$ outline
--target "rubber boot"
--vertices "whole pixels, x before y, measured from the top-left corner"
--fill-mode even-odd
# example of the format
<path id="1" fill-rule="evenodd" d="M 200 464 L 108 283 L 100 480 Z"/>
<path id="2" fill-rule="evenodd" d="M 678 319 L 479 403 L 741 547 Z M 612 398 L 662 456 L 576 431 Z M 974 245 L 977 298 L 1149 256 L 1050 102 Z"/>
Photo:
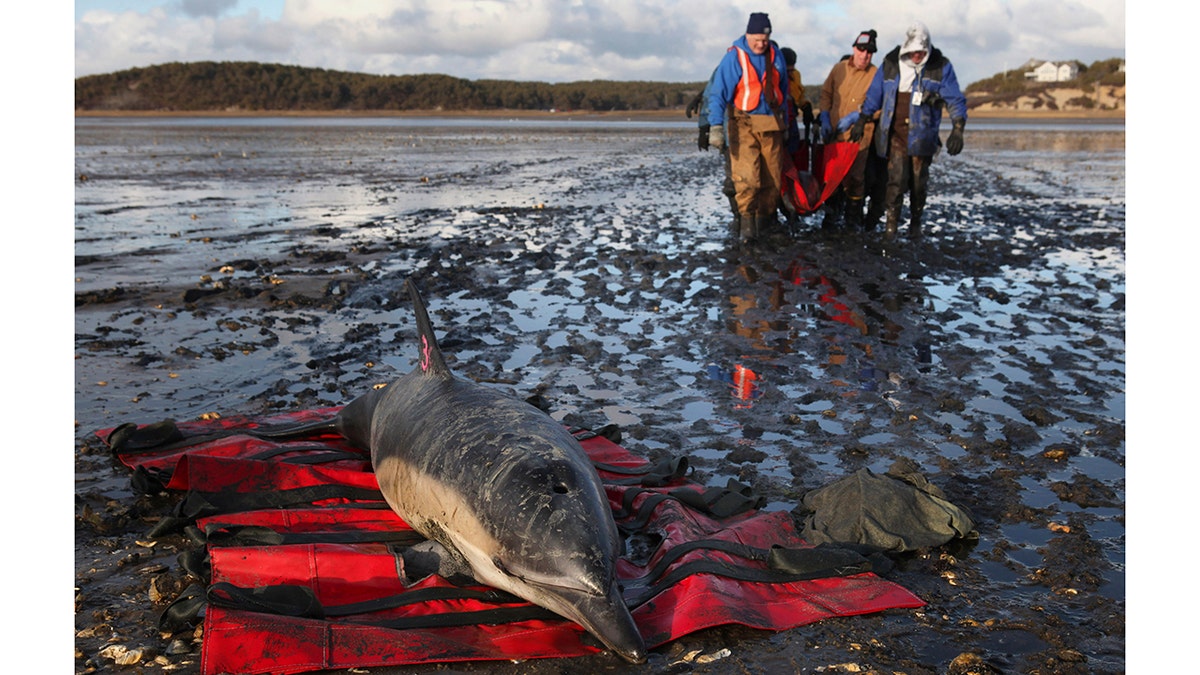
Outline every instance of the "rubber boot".
<path id="1" fill-rule="evenodd" d="M 777 212 L 773 210 L 759 215 L 756 236 L 759 237 L 768 237 L 773 235 L 779 230 L 780 222 L 777 216 Z"/>
<path id="2" fill-rule="evenodd" d="M 884 235 L 884 240 L 891 240 L 895 238 L 898 229 L 899 215 L 899 208 L 895 207 L 889 207 L 886 212 L 886 217 Z"/>
<path id="3" fill-rule="evenodd" d="M 876 227 L 884 213 L 884 209 L 880 204 L 881 200 L 873 198 L 871 198 L 866 213 L 863 223 L 863 229 L 866 231 L 872 231 Z"/>
<path id="4" fill-rule="evenodd" d="M 827 200 L 823 206 L 824 215 L 822 219 L 821 226 L 822 230 L 829 231 L 836 229 L 839 224 L 844 207 L 845 198 L 842 191 L 838 190 Z"/>
<path id="5" fill-rule="evenodd" d="M 836 208 L 830 205 L 826 205 L 824 209 L 824 213 L 821 224 L 821 230 L 830 231 L 836 229 L 838 222 L 838 216 Z"/>
<path id="6" fill-rule="evenodd" d="M 725 165 L 725 176 L 722 187 L 722 192 L 726 197 L 730 206 L 731 210 L 734 214 L 738 214 L 738 205 L 736 199 L 736 189 L 733 181 L 730 176 L 729 157 L 727 150 L 723 152 Z"/>
<path id="7" fill-rule="evenodd" d="M 751 213 L 742 213 L 740 217 L 740 233 L 739 237 L 740 243 L 745 244 L 753 242 L 758 237 L 759 223 L 759 215 Z"/>
<path id="8" fill-rule="evenodd" d="M 847 228 L 860 229 L 863 225 L 863 199 L 850 198 L 846 200 L 845 207 L 844 222 Z"/>
<path id="9" fill-rule="evenodd" d="M 923 208 L 910 206 L 910 219 L 907 234 L 908 238 L 915 239 L 922 237 L 922 228 L 921 219 L 922 221 Z"/>
<path id="10" fill-rule="evenodd" d="M 907 237 L 911 239 L 918 239 L 923 236 L 922 227 L 919 219 L 910 219 L 910 221 L 907 232 Z"/>

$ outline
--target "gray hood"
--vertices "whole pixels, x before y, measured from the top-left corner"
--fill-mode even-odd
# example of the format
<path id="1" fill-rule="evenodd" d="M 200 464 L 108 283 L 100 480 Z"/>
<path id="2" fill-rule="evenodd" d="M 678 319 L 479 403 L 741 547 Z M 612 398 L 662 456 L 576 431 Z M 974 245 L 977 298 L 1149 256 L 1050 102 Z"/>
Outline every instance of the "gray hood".
<path id="1" fill-rule="evenodd" d="M 900 56 L 902 57 L 912 52 L 919 51 L 931 52 L 931 40 L 928 28 L 921 22 L 918 21 L 913 23 L 906 29 L 905 40 L 901 46 L 900 51 Z"/>

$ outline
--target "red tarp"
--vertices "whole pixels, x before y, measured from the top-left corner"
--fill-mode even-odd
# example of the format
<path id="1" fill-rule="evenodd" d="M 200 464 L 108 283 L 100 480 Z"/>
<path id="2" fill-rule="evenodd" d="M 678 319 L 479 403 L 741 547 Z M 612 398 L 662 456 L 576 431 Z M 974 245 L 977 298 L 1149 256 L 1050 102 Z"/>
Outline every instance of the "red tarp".
<path id="1" fill-rule="evenodd" d="M 372 600 L 411 597 L 457 587 L 435 574 L 414 583 L 404 578 L 402 561 L 387 541 L 371 541 L 375 536 L 403 534 L 410 528 L 383 503 L 366 455 L 322 463 L 305 463 L 313 458 L 350 449 L 340 438 L 327 435 L 286 442 L 264 440 L 235 433 L 268 425 L 327 419 L 338 411 L 334 408 L 257 418 L 243 417 L 178 424 L 186 440 L 172 449 L 117 455 L 127 466 L 143 471 L 170 488 L 205 495 L 305 493 L 312 485 L 351 487 L 357 497 L 320 499 L 292 506 L 220 513 L 196 519 L 198 529 L 209 532 L 207 547 L 213 585 L 252 589 L 281 585 L 304 587 L 326 608 Z M 705 571 L 674 579 L 662 589 L 651 583 L 692 562 L 728 563 L 731 568 L 758 573 L 768 568 L 766 561 L 710 548 L 693 549 L 671 561 L 673 547 L 700 541 L 728 542 L 767 551 L 773 546 L 806 549 L 787 513 L 752 510 L 718 519 L 665 494 L 682 489 L 703 493 L 706 488 L 679 476 L 662 488 L 628 484 L 629 476 L 603 467 L 647 468 L 649 463 L 603 437 L 581 434 L 581 444 L 599 470 L 618 523 L 629 529 L 634 518 L 649 513 L 649 520 L 634 533 L 651 536 L 658 546 L 647 559 L 619 559 L 618 572 L 634 617 L 650 649 L 703 628 L 732 623 L 770 630 L 785 630 L 828 618 L 923 606 L 923 602 L 904 588 L 870 573 L 786 582 L 744 581 Z M 532 606 L 510 596 L 506 599 L 434 599 L 343 615 L 309 618 L 230 608 L 209 602 L 204 617 L 202 673 L 299 673 L 313 670 L 439 662 L 581 656 L 601 650 L 582 628 L 562 618 L 489 624 L 394 627 L 415 617 Z M 232 543 L 215 534 L 249 526 L 281 535 L 320 535 L 315 540 L 261 544 Z M 221 431 L 235 434 L 190 445 L 187 438 Z M 330 544 L 329 536 L 353 534 L 363 540 Z M 107 442 L 112 429 L 96 432 Z M 376 494 L 362 497 L 364 487 Z"/>
<path id="2" fill-rule="evenodd" d="M 783 196 L 798 215 L 806 215 L 815 211 L 833 194 L 849 171 L 857 155 L 859 147 L 857 143 L 845 142 L 812 145 L 802 140 L 797 151 L 791 155 L 791 163 L 785 163 L 783 178 Z M 809 166 L 810 149 L 812 162 L 810 171 Z"/>

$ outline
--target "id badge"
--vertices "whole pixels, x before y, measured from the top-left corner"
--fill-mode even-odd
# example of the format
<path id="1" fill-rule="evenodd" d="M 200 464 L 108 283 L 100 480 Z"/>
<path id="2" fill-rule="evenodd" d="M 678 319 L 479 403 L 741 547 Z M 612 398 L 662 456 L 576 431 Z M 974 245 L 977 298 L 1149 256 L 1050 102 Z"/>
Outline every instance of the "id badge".
<path id="1" fill-rule="evenodd" d="M 915 106 L 921 105 L 923 100 L 923 90 L 916 90 L 912 95 L 911 100 L 911 104 Z"/>

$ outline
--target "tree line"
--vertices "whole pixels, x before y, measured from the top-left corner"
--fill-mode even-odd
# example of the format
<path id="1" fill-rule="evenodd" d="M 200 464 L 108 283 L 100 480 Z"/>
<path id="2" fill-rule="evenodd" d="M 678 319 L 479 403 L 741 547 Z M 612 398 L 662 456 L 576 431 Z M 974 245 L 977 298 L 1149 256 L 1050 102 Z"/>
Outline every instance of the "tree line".
<path id="1" fill-rule="evenodd" d="M 398 111 L 456 111 L 502 109 L 514 110 L 615 111 L 681 109 L 703 88 L 705 82 L 683 83 L 603 80 L 556 83 L 491 80 L 469 80 L 443 75 L 377 75 L 254 62 L 212 62 L 167 63 L 75 79 L 75 111 Z"/>
<path id="2" fill-rule="evenodd" d="M 438 74 L 414 75 L 378 75 L 255 62 L 209 62 L 171 63 L 75 78 L 75 111 L 207 112 L 212 111 L 397 111 L 559 110 L 588 112 L 681 110 L 704 88 L 705 82 L 685 83 L 599 80 L 558 83 L 498 80 L 470 80 Z M 986 100 L 1004 100 L 1065 84 L 1032 82 L 1019 71 L 1006 71 L 966 86 L 974 106 Z M 1123 59 L 1113 58 L 1080 66 L 1079 77 L 1069 85 L 1091 91 L 1097 86 L 1124 85 Z M 815 104 L 819 96 L 820 81 L 806 82 L 805 93 Z"/>

